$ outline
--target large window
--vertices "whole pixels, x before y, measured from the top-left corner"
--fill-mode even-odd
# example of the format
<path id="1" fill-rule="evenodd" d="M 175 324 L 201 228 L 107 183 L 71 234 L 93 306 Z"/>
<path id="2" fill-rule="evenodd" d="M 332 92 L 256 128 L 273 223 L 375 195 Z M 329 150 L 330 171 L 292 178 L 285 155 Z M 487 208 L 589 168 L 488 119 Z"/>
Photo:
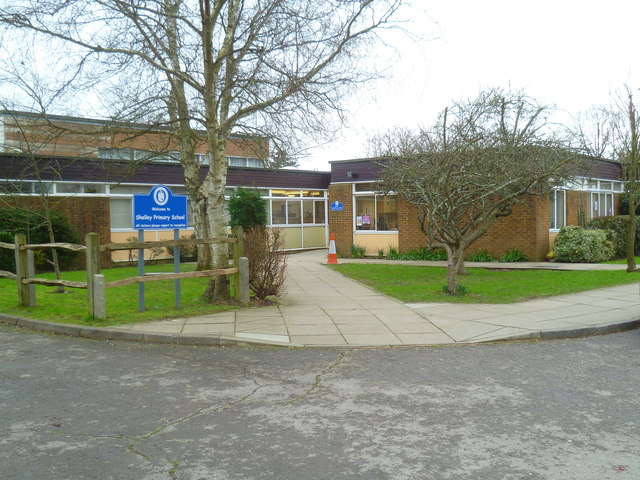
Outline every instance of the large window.
<path id="1" fill-rule="evenodd" d="M 369 184 L 355 184 L 354 188 L 355 222 L 356 230 L 367 231 L 397 231 L 397 199 L 395 195 L 384 195 L 373 193 L 376 185 L 368 183 Z"/>
<path id="2" fill-rule="evenodd" d="M 550 230 L 558 230 L 566 225 L 566 218 L 565 211 L 566 213 L 565 200 L 565 191 L 555 190 L 549 193 L 550 225 Z"/>
<path id="3" fill-rule="evenodd" d="M 614 198 L 613 193 L 600 193 L 592 192 L 591 195 L 591 204 L 590 206 L 591 218 L 595 218 L 601 216 L 612 216 L 614 213 Z"/>
<path id="4" fill-rule="evenodd" d="M 248 157 L 228 156 L 228 165 L 234 167 L 247 167 L 260 168 L 264 167 L 264 161 L 260 159 Z"/>

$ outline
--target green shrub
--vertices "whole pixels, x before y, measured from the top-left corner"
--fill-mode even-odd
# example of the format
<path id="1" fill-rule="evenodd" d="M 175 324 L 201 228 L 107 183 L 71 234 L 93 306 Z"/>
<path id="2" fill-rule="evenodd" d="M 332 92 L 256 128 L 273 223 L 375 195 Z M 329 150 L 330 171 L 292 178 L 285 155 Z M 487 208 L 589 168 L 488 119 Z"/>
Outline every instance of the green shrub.
<path id="1" fill-rule="evenodd" d="M 503 263 L 514 262 L 525 262 L 529 261 L 528 257 L 518 249 L 510 249 L 501 256 L 498 261 Z"/>
<path id="2" fill-rule="evenodd" d="M 365 256 L 365 247 L 359 246 L 352 244 L 350 248 L 350 257 L 353 258 L 364 258 Z"/>
<path id="3" fill-rule="evenodd" d="M 628 193 L 625 193 L 620 200 L 618 210 L 620 215 L 628 215 L 629 213 L 629 198 Z M 636 200 L 636 214 L 640 214 L 640 201 Z"/>
<path id="4" fill-rule="evenodd" d="M 18 208 L 0 209 L 0 240 L 9 243 L 14 243 L 14 234 L 23 232 L 27 238 L 27 243 L 32 244 L 50 243 L 48 230 L 46 222 L 46 211 L 30 211 Z M 78 236 L 65 215 L 56 211 L 51 211 L 50 215 L 55 241 L 78 244 Z M 52 261 L 52 249 L 34 250 L 35 267 L 39 271 L 53 270 Z M 74 261 L 77 257 L 78 253 L 67 249 L 57 249 L 58 258 L 61 270 L 68 269 L 73 266 Z M 14 250 L 0 249 L 0 270 L 6 270 L 15 272 Z"/>
<path id="5" fill-rule="evenodd" d="M 469 257 L 468 261 L 473 262 L 491 262 L 496 261 L 486 249 L 481 249 L 476 252 Z"/>
<path id="6" fill-rule="evenodd" d="M 378 249 L 378 254 L 377 252 L 376 258 L 380 259 L 384 258 L 384 249 Z"/>
<path id="7" fill-rule="evenodd" d="M 577 226 L 566 226 L 561 229 L 555 241 L 554 251 L 556 260 L 560 262 L 579 263 L 594 263 L 606 261 L 612 258 L 615 252 L 613 244 L 608 235 L 607 231 L 596 229 L 587 229 Z"/>
<path id="8" fill-rule="evenodd" d="M 408 260 L 431 261 L 440 261 L 447 260 L 447 253 L 442 249 L 436 249 L 425 247 L 423 247 L 417 250 L 414 250 L 403 253 L 397 253 L 397 251 L 389 249 L 388 259 L 393 260 Z"/>
<path id="9" fill-rule="evenodd" d="M 238 188 L 230 197 L 228 208 L 230 217 L 229 223 L 231 227 L 241 226 L 246 229 L 256 226 L 265 226 L 267 223 L 267 201 L 260 196 L 260 191 L 253 189 Z"/>
<path id="10" fill-rule="evenodd" d="M 586 227 L 590 229 L 601 229 L 606 230 L 609 234 L 609 239 L 613 242 L 615 252 L 614 254 L 615 258 L 626 258 L 627 234 L 629 226 L 629 221 L 627 216 L 606 216 L 604 217 L 599 217 L 590 221 Z M 640 222 L 637 222 L 635 240 L 635 255 L 640 255 Z"/>

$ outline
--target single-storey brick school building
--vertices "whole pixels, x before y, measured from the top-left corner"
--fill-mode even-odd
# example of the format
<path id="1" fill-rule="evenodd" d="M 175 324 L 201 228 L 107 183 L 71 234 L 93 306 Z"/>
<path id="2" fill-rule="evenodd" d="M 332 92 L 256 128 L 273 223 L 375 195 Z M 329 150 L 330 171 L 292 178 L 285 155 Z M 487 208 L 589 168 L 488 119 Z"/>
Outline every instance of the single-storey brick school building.
<path id="1" fill-rule="evenodd" d="M 66 214 L 81 236 L 92 231 L 98 232 L 103 242 L 121 242 L 136 235 L 132 227 L 132 196 L 139 193 L 147 194 L 154 185 L 167 185 L 174 194 L 185 194 L 184 179 L 178 153 L 167 132 L 144 125 L 121 124 L 114 130 L 108 121 L 48 115 L 46 123 L 38 115 L 0 110 L 0 194 L 17 198 L 21 204 L 37 208 L 43 189 L 55 200 L 55 208 Z M 352 244 L 364 247 L 368 255 L 392 247 L 402 252 L 426 246 L 427 240 L 419 227 L 416 208 L 396 196 L 377 193 L 378 169 L 375 159 L 356 159 L 330 162 L 330 172 L 289 169 L 271 170 L 263 167 L 268 150 L 268 142 L 265 138 L 238 136 L 228 140 L 226 152 L 229 164 L 227 181 L 228 195 L 237 187 L 258 189 L 267 202 L 269 226 L 283 229 L 285 237 L 285 249 L 292 250 L 327 247 L 330 233 L 335 233 L 337 252 L 347 257 Z M 553 241 L 561 226 L 578 224 L 580 214 L 587 220 L 597 217 L 616 214 L 623 187 L 621 165 L 617 162 L 593 158 L 587 171 L 576 172 L 578 179 L 569 187 L 555 190 L 547 197 L 532 197 L 516 207 L 511 215 L 497 219 L 486 234 L 470 247 L 468 254 L 484 248 L 497 258 L 510 249 L 517 248 L 533 260 L 542 260 L 553 247 Z M 172 237 L 172 231 L 145 231 L 145 240 L 163 240 Z M 197 152 L 202 158 L 202 175 L 208 170 L 205 143 Z M 64 126 L 61 132 L 50 127 L 52 123 Z M 193 233 L 190 227 L 180 234 L 187 235 Z"/>

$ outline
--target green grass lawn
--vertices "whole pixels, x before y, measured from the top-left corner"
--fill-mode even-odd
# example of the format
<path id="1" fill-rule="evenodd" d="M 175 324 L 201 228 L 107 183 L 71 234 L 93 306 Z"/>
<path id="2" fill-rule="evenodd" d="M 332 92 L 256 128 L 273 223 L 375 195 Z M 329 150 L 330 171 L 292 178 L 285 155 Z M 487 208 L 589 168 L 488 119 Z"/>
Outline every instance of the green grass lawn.
<path id="1" fill-rule="evenodd" d="M 640 273 L 631 274 L 624 271 L 560 271 L 526 270 L 498 271 L 479 268 L 468 268 L 469 274 L 464 276 L 458 276 L 459 284 L 465 286 L 468 292 L 465 297 L 453 297 L 443 293 L 443 287 L 447 282 L 447 272 L 445 268 L 437 267 L 421 267 L 401 265 L 343 264 L 331 267 L 342 273 L 385 294 L 405 302 L 501 303 L 512 303 L 542 297 L 565 294 L 605 287 L 631 283 L 640 281 Z"/>
<path id="2" fill-rule="evenodd" d="M 87 315 L 87 290 L 67 288 L 65 294 L 54 293 L 57 287 L 36 286 L 36 307 L 17 307 L 17 290 L 15 282 L 7 279 L 0 279 L 0 313 L 23 316 L 30 318 L 74 324 L 104 326 L 183 316 L 189 316 L 214 313 L 235 308 L 233 305 L 213 305 L 204 303 L 200 298 L 208 282 L 208 278 L 181 279 L 181 309 L 175 310 L 174 280 L 150 282 L 145 284 L 145 312 L 138 312 L 138 284 L 106 289 L 106 300 L 107 320 L 95 321 Z M 137 267 L 102 269 L 106 282 L 137 276 Z M 71 271 L 62 273 L 62 279 L 74 281 L 86 281 L 85 271 Z M 146 265 L 145 273 L 160 272 L 172 272 L 174 265 Z M 180 271 L 194 271 L 195 264 L 183 264 Z M 55 278 L 52 273 L 35 275 L 44 278 Z"/>
<path id="3" fill-rule="evenodd" d="M 618 260 L 614 260 L 606 262 L 604 263 L 611 264 L 627 264 L 626 259 L 620 259 Z M 640 265 L 640 256 L 636 256 L 635 259 L 635 261 L 637 265 Z"/>

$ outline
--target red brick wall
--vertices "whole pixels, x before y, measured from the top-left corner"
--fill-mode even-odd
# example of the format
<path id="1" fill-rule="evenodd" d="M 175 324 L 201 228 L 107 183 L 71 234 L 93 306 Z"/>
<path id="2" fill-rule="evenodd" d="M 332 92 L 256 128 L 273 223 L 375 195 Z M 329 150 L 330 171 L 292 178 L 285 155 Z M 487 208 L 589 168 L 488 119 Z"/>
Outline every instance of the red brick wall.
<path id="1" fill-rule="evenodd" d="M 533 261 L 543 261 L 549 249 L 549 199 L 545 197 L 532 197 L 522 204 L 515 206 L 511 215 L 496 219 L 485 235 L 471 245 L 467 252 L 469 256 L 480 249 L 485 249 L 497 259 L 510 249 L 519 249 Z M 353 236 L 352 211 L 353 205 L 351 184 L 332 184 L 329 188 L 329 203 L 338 200 L 344 204 L 344 210 L 340 212 L 329 212 L 330 231 L 336 234 L 336 245 L 338 253 L 342 255 L 348 254 Z M 419 227 L 417 208 L 399 198 L 398 208 L 399 251 L 404 252 L 422 247 L 427 244 L 427 239 Z M 576 196 L 568 195 L 567 210 L 570 223 L 577 224 L 577 192 Z"/>
<path id="2" fill-rule="evenodd" d="M 99 234 L 101 244 L 110 243 L 110 219 L 109 200 L 105 197 L 77 197 L 50 197 L 51 208 L 64 214 L 78 234 L 79 244 L 85 245 L 85 237 L 87 233 L 95 232 Z M 43 210 L 43 200 L 38 197 L 25 197 L 4 197 L 0 204 L 0 208 L 22 207 L 31 210 Z M 102 257 L 103 265 L 110 261 L 108 253 Z M 79 260 L 80 267 L 84 260 Z"/>
<path id="3" fill-rule="evenodd" d="M 488 231 L 469 248 L 469 255 L 481 249 L 486 249 L 493 257 L 498 258 L 510 249 L 518 249 L 533 261 L 543 261 L 548 252 L 549 224 L 549 203 L 547 197 L 531 197 L 522 204 L 514 206 L 512 215 L 496 219 Z"/>
<path id="4" fill-rule="evenodd" d="M 353 239 L 353 212 L 352 189 L 352 184 L 331 184 L 328 191 L 329 213 L 329 232 L 335 234 L 337 253 L 342 256 L 348 256 Z M 336 201 L 342 202 L 344 207 L 343 211 L 337 212 L 331 211 L 330 204 Z"/>
<path id="5" fill-rule="evenodd" d="M 419 227 L 418 214 L 418 210 L 414 205 L 407 202 L 400 197 L 398 200 L 398 234 L 399 252 L 405 252 L 418 249 L 427 245 L 428 239 Z"/>

